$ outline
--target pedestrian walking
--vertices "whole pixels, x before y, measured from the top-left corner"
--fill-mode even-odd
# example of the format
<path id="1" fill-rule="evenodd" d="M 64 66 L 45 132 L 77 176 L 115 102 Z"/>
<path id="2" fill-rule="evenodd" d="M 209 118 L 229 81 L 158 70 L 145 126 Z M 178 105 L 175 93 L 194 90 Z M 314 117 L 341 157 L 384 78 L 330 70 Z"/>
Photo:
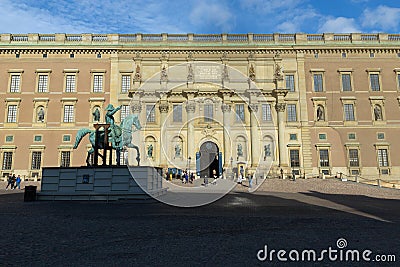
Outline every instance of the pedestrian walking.
<path id="1" fill-rule="evenodd" d="M 252 188 L 253 176 L 254 175 L 249 174 L 248 178 L 249 180 L 249 188 Z"/>
<path id="2" fill-rule="evenodd" d="M 16 179 L 16 183 L 14 188 L 15 190 L 18 186 L 18 189 L 22 189 L 20 187 L 21 182 L 21 178 L 19 174 Z"/>
<path id="3" fill-rule="evenodd" d="M 13 174 L 11 180 L 11 189 L 14 190 L 14 186 L 16 181 L 16 177 L 15 174 Z"/>
<path id="4" fill-rule="evenodd" d="M 11 186 L 10 188 L 12 188 L 12 175 L 10 174 L 7 179 L 7 183 L 6 190 L 8 190 L 8 187 Z"/>

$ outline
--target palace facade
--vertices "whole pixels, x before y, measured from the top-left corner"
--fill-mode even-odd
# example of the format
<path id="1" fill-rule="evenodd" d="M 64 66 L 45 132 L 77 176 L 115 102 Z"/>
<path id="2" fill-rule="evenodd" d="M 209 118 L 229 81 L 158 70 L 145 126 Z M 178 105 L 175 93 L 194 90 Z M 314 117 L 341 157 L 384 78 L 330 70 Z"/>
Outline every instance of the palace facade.
<path id="1" fill-rule="evenodd" d="M 342 174 L 398 179 L 400 175 L 400 127 L 400 34 L 370 34 L 354 33 L 347 34 L 1 34 L 0 45 L 0 148 L 1 178 L 13 172 L 26 178 L 40 177 L 42 167 L 59 166 L 80 166 L 85 164 L 86 152 L 90 146 L 87 137 L 78 149 L 73 149 L 76 132 L 82 128 L 93 129 L 94 123 L 104 123 L 105 108 L 109 104 L 122 107 L 115 117 L 117 125 L 130 113 L 138 114 L 143 129 L 133 132 L 133 141 L 141 152 L 141 165 L 160 166 L 175 171 L 190 169 L 200 176 L 244 171 L 258 172 L 263 175 L 279 175 L 281 171 L 308 176 L 321 174 L 332 175 Z M 136 165 L 136 151 L 126 150 L 121 157 Z"/>

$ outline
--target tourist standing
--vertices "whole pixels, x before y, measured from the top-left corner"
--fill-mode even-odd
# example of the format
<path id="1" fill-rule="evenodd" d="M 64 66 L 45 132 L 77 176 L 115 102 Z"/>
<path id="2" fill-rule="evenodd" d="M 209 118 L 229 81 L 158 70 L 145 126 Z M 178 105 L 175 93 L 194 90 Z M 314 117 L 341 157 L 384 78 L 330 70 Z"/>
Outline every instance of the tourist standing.
<path id="1" fill-rule="evenodd" d="M 248 177 L 249 181 L 249 188 L 252 188 L 252 185 L 253 177 L 250 173 Z"/>

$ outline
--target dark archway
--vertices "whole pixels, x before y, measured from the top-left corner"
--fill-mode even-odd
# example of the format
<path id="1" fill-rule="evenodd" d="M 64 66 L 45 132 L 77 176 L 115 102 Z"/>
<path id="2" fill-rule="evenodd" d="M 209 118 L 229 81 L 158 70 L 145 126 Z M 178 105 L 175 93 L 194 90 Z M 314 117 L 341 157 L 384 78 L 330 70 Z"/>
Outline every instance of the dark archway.
<path id="1" fill-rule="evenodd" d="M 213 172 L 214 170 L 217 176 L 219 172 L 219 148 L 214 142 L 208 141 L 204 143 L 203 143 L 200 148 L 200 176 L 203 177 L 207 176 L 208 177 L 213 177 Z"/>

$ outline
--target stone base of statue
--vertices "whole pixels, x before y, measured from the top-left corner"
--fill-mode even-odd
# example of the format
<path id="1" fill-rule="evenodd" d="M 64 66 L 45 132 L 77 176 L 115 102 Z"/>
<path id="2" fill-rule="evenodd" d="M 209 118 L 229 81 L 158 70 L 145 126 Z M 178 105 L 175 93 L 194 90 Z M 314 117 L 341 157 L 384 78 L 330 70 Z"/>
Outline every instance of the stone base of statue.
<path id="1" fill-rule="evenodd" d="M 162 188 L 162 183 L 161 168 L 148 167 L 144 166 L 131 167 L 123 166 L 108 166 L 88 167 L 84 166 L 82 167 L 68 167 L 70 168 L 55 167 L 43 168 L 41 185 L 41 189 L 37 197 L 38 200 L 77 200 L 81 201 L 96 200 L 106 201 L 119 200 L 129 200 L 134 199 L 139 200 L 150 199 L 165 194 L 167 190 Z M 132 178 L 131 172 L 136 177 Z"/>

